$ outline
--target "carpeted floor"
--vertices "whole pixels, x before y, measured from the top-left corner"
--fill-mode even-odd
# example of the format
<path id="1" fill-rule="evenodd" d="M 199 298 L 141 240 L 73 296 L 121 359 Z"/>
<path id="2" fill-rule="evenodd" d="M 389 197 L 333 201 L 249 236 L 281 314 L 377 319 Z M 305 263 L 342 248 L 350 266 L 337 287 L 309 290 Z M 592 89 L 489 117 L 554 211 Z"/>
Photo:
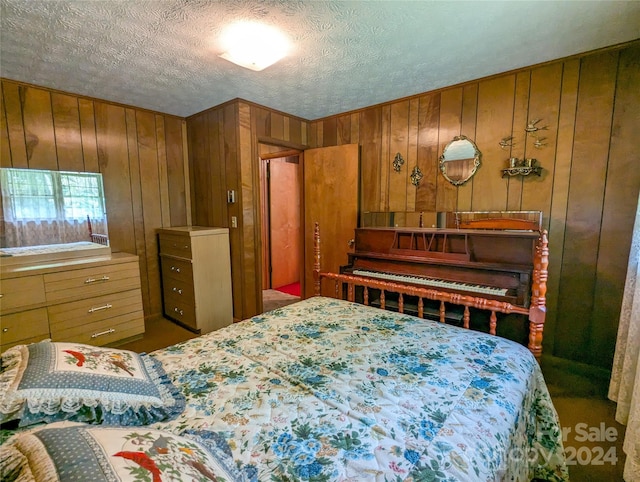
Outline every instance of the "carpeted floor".
<path id="1" fill-rule="evenodd" d="M 280 291 L 276 290 L 263 290 L 263 310 L 264 312 L 272 310 L 278 308 L 300 301 L 300 297 L 288 293 L 284 293 Z"/>
<path id="2" fill-rule="evenodd" d="M 274 289 L 283 293 L 293 295 L 299 297 L 300 297 L 300 284 L 301 283 L 298 282 L 294 283 L 278 287 L 275 287 Z"/>
<path id="3" fill-rule="evenodd" d="M 623 482 L 622 476 L 625 459 L 625 455 L 622 449 L 625 430 L 624 426 L 615 421 L 616 404 L 607 398 L 609 375 L 608 371 L 555 358 L 543 356 L 541 367 L 564 434 L 563 440 L 571 482 Z"/>
<path id="4" fill-rule="evenodd" d="M 569 469 L 572 482 L 621 482 L 625 457 L 622 448 L 624 436 L 624 426 L 614 421 L 616 404 L 607 399 L 606 395 L 608 388 L 608 372 L 586 366 L 576 371 L 575 365 L 552 357 L 543 357 L 541 364 L 544 376 L 565 435 L 564 442 L 568 457 Z M 153 320 L 147 323 L 144 338 L 118 347 L 139 352 L 149 352 L 198 336 L 186 329 L 164 318 Z M 300 298 L 271 290 L 263 292 L 265 311 L 296 302 Z"/>

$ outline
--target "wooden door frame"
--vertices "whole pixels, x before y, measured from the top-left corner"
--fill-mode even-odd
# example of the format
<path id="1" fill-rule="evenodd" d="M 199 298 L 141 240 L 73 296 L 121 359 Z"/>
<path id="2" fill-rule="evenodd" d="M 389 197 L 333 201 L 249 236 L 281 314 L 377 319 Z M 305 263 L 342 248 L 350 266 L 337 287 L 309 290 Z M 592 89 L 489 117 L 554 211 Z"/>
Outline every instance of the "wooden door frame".
<path id="1" fill-rule="evenodd" d="M 266 170 L 266 162 L 263 161 L 285 157 L 298 156 L 298 165 L 300 204 L 300 212 L 301 220 L 299 233 L 300 245 L 299 253 L 301 294 L 304 290 L 304 205 L 304 187 L 303 176 L 304 150 L 307 146 L 294 147 L 275 141 L 270 141 L 258 139 L 258 169 L 259 183 L 258 210 L 259 214 L 258 219 L 258 231 L 260 234 L 260 248 L 258 249 L 259 263 L 257 263 L 261 268 L 260 278 L 262 287 L 265 278 L 268 274 L 268 260 L 264 260 L 265 238 L 267 243 L 269 238 L 268 232 L 270 228 L 268 211 L 269 207 L 264 201 L 267 199 L 266 192 L 267 187 Z M 282 149 L 271 153 L 259 155 L 260 145 L 265 145 Z M 263 309 L 262 289 L 259 294 L 259 305 L 261 313 Z"/>

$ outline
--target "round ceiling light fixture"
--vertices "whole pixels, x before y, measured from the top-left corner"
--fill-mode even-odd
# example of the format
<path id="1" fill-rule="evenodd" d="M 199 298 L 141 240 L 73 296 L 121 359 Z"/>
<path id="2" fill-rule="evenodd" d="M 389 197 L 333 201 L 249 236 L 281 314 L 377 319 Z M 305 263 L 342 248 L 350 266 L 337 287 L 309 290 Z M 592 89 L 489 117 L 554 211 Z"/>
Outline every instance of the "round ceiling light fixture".
<path id="1" fill-rule="evenodd" d="M 285 35 L 274 27 L 254 22 L 238 22 L 230 25 L 223 31 L 221 39 L 224 53 L 219 56 L 224 59 L 251 70 L 260 71 L 282 59 L 289 52 L 289 42 Z"/>

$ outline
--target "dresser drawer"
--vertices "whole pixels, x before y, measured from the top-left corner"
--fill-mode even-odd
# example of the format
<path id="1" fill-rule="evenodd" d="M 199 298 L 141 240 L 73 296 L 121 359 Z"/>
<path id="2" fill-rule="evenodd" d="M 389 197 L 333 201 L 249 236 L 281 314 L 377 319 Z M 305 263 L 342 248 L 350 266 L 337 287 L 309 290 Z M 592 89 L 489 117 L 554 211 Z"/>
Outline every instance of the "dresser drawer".
<path id="1" fill-rule="evenodd" d="M 46 302 L 44 283 L 42 275 L 20 277 L 4 279 L 0 280 L 0 312 L 4 313 L 18 310 L 23 308 L 40 304 Z"/>
<path id="2" fill-rule="evenodd" d="M 76 299 L 91 297 L 140 287 L 140 274 L 137 262 L 113 264 L 54 273 L 44 275 L 46 298 L 49 303 L 68 301 Z"/>
<path id="3" fill-rule="evenodd" d="M 190 304 L 194 304 L 194 291 L 192 283 L 173 278 L 163 278 L 163 295 L 165 300 L 171 299 L 180 300 Z"/>
<path id="4" fill-rule="evenodd" d="M 191 259 L 191 238 L 188 236 L 184 236 L 165 234 L 159 234 L 160 253 L 183 258 Z"/>
<path id="5" fill-rule="evenodd" d="M 193 284 L 193 271 L 191 261 L 168 256 L 161 256 L 161 267 L 163 280 L 174 279 L 186 283 Z"/>
<path id="6" fill-rule="evenodd" d="M 29 343 L 25 340 L 38 341 L 49 337 L 49 327 L 46 307 L 7 315 L 3 315 L 0 320 L 1 333 L 0 334 L 0 341 L 2 344 L 2 350 L 6 347 L 21 343 Z"/>
<path id="7" fill-rule="evenodd" d="M 144 333 L 144 319 L 142 311 L 139 311 L 125 314 L 87 324 L 71 326 L 58 330 L 51 335 L 52 341 L 61 341 L 82 343 L 99 346 L 108 344 L 137 335 Z"/>
<path id="8" fill-rule="evenodd" d="M 111 294 L 52 306 L 48 307 L 50 330 L 53 337 L 55 333 L 72 327 L 80 326 L 133 312 L 142 311 L 142 302 L 140 289 L 135 289 L 124 292 Z"/>
<path id="9" fill-rule="evenodd" d="M 164 300 L 164 306 L 165 316 L 180 322 L 194 330 L 198 330 L 195 314 L 195 306 L 191 303 L 185 303 L 184 301 L 170 297 Z"/>

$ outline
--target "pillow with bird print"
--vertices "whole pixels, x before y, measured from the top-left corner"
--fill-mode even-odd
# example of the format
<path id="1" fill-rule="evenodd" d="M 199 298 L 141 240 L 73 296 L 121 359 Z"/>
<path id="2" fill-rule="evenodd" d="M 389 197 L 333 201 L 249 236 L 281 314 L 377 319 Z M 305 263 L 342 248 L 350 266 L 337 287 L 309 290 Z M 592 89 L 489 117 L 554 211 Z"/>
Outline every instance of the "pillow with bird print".
<path id="1" fill-rule="evenodd" d="M 52 342 L 48 340 L 42 342 L 15 346 L 2 353 L 0 376 L 0 423 L 19 420 L 18 426 L 22 427 L 37 423 L 69 420 L 94 424 L 121 425 L 144 425 L 173 418 L 184 410 L 185 398 L 171 382 L 158 361 L 147 355 L 125 350 L 74 343 Z"/>
<path id="2" fill-rule="evenodd" d="M 172 480 L 184 482 L 218 480 L 247 480 L 221 448 L 208 440 L 197 436 L 185 435 L 181 436 L 147 427 L 121 427 L 89 425 L 66 422 L 58 422 L 37 427 L 17 433 L 0 447 L 0 477 L 4 481 L 57 481 L 62 482 L 81 481 L 103 482 L 112 481 L 147 481 L 158 482 Z"/>

